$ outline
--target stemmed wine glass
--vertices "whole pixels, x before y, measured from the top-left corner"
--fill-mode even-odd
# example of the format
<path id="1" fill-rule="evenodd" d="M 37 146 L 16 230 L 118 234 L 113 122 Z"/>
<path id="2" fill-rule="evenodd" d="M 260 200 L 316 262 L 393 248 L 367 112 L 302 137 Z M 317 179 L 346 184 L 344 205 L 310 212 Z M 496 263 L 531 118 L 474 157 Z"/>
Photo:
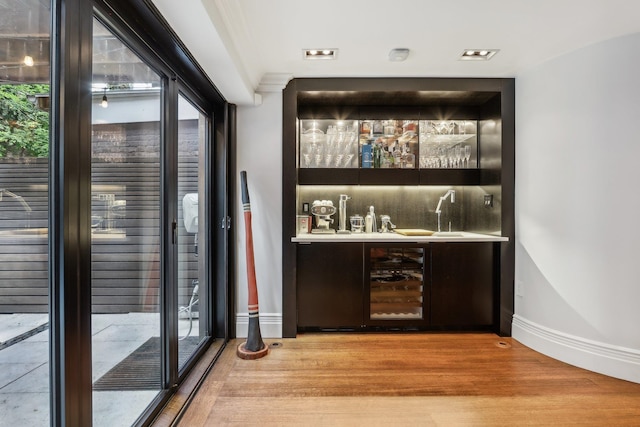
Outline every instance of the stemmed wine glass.
<path id="1" fill-rule="evenodd" d="M 455 146 L 454 149 L 455 162 L 456 168 L 461 168 L 462 150 L 463 149 L 459 146 Z"/>
<path id="2" fill-rule="evenodd" d="M 463 154 L 465 162 L 466 162 L 466 167 L 469 168 L 469 164 L 471 152 L 470 146 L 469 145 L 465 145 L 464 148 L 464 154 Z"/>
<path id="3" fill-rule="evenodd" d="M 465 135 L 466 131 L 466 122 L 464 121 L 460 121 L 458 124 L 459 134 L 461 135 Z"/>
<path id="4" fill-rule="evenodd" d="M 439 147 L 438 152 L 438 156 L 440 160 L 440 168 L 447 168 L 447 152 L 445 148 L 443 147 Z"/>

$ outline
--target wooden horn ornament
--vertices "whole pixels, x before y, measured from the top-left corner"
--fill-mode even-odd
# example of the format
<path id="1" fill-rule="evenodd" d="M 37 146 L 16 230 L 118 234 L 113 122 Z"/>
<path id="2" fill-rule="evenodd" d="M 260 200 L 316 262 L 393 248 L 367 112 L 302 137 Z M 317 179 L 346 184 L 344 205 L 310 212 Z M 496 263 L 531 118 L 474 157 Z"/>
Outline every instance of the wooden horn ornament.
<path id="1" fill-rule="evenodd" d="M 261 335 L 259 321 L 259 309 L 254 256 L 252 230 L 252 217 L 247 182 L 246 171 L 241 171 L 240 175 L 245 228 L 245 240 L 248 290 L 248 316 L 249 314 L 247 341 L 237 346 L 237 356 L 243 359 L 257 359 L 265 356 L 268 352 L 268 348 L 263 341 Z"/>

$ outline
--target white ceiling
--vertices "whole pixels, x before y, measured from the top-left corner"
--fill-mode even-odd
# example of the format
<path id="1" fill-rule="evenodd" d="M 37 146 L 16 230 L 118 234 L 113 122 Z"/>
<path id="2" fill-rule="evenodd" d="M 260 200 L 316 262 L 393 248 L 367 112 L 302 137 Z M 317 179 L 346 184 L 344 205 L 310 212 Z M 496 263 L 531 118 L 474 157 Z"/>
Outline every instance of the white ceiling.
<path id="1" fill-rule="evenodd" d="M 153 0 L 155 5 L 229 102 L 240 104 L 253 104 L 255 91 L 279 88 L 291 77 L 515 77 L 523 71 L 549 59 L 594 43 L 622 35 L 640 32 L 640 0 L 324 0 L 320 1 L 298 0 Z M 306 48 L 339 48 L 338 59 L 333 61 L 303 61 L 302 50 Z M 458 59 L 463 49 L 501 49 L 490 61 L 462 61 Z M 397 46 L 412 49 L 405 62 L 389 62 L 388 52 Z M 640 47 L 629 55 L 639 55 Z"/>

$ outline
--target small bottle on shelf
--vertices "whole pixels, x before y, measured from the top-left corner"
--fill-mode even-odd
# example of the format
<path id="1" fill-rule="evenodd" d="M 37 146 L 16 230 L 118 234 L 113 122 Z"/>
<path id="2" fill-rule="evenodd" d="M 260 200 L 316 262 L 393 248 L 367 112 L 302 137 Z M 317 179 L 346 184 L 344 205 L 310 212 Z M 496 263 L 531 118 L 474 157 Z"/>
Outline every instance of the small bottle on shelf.
<path id="1" fill-rule="evenodd" d="M 376 142 L 373 146 L 373 153 L 372 158 L 373 168 L 381 168 L 382 164 L 382 149 L 380 144 Z"/>
<path id="2" fill-rule="evenodd" d="M 372 217 L 370 213 L 367 213 L 365 217 L 365 233 L 372 233 L 372 227 L 373 221 Z"/>
<path id="3" fill-rule="evenodd" d="M 362 145 L 361 152 L 361 167 L 364 168 L 371 168 L 372 166 L 373 155 L 372 150 L 372 146 L 370 142 L 366 142 L 368 143 Z"/>

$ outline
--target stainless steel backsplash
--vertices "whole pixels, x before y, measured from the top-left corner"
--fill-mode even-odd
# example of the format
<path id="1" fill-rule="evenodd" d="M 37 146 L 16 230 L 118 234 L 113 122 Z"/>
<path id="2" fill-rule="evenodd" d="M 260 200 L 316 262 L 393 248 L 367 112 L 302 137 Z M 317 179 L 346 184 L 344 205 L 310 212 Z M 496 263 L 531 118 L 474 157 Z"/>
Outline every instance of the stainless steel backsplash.
<path id="1" fill-rule="evenodd" d="M 448 198 L 442 205 L 441 226 L 443 231 L 448 230 L 449 220 L 453 231 L 467 231 L 494 234 L 500 234 L 501 212 L 501 194 L 499 185 L 482 187 L 478 186 L 326 186 L 306 185 L 298 186 L 297 193 L 298 206 L 296 214 L 302 214 L 302 204 L 306 202 L 310 204 L 315 200 L 331 200 L 337 209 L 340 194 L 347 194 L 351 199 L 347 201 L 347 227 L 349 216 L 357 214 L 364 216 L 368 211 L 370 206 L 374 205 L 378 223 L 381 215 L 390 215 L 392 222 L 399 228 L 423 228 L 437 231 L 437 216 L 435 212 L 440 197 L 450 189 L 456 190 L 456 199 L 453 205 Z M 484 207 L 484 195 L 493 195 L 493 207 Z M 333 217 L 334 221 L 332 228 L 338 229 L 339 216 L 337 212 Z"/>

